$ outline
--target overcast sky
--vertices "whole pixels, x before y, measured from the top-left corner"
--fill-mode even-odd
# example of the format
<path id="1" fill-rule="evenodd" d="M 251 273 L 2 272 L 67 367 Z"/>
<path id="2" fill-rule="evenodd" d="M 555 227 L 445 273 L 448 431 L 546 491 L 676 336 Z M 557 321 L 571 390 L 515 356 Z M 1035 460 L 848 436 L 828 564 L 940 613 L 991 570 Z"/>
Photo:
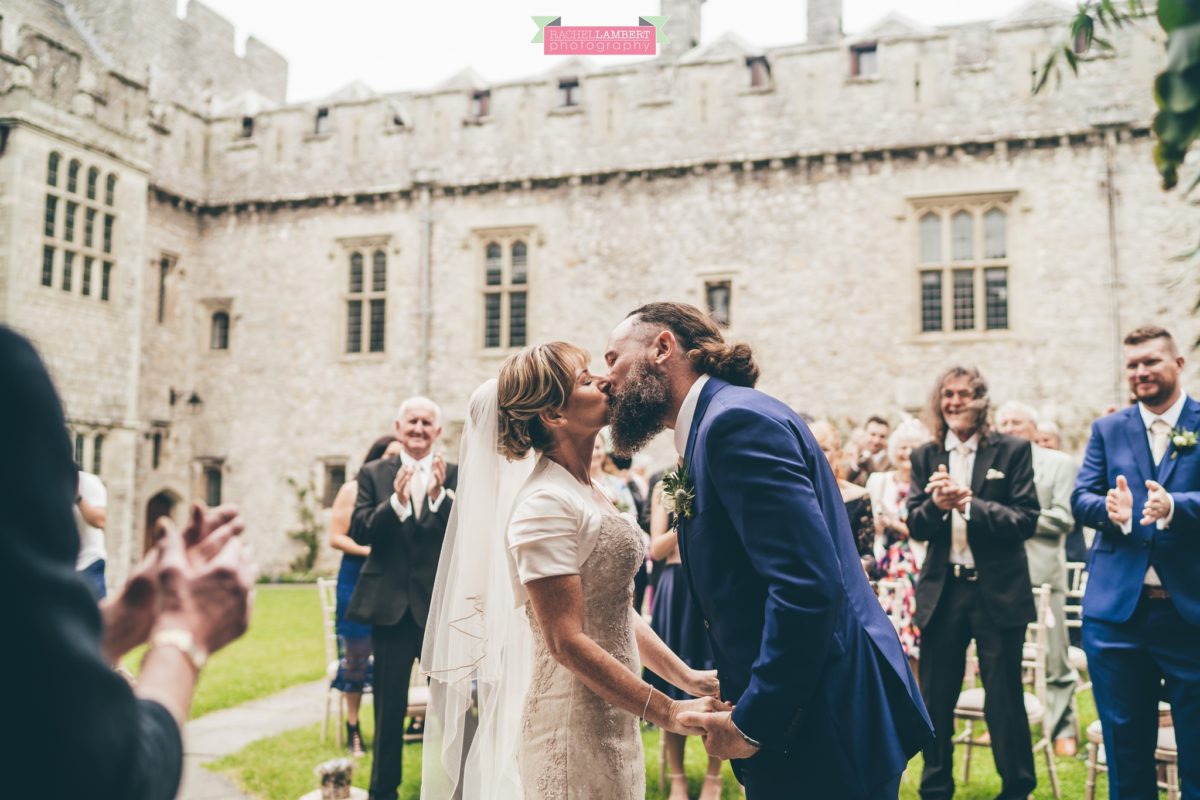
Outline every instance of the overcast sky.
<path id="1" fill-rule="evenodd" d="M 321 3 L 292 0 L 203 0 L 237 26 L 239 44 L 250 33 L 282 53 L 289 60 L 289 101 L 318 99 L 357 79 L 380 92 L 429 88 L 469 66 L 488 80 L 499 81 L 543 73 L 558 56 L 546 56 L 530 41 L 536 31 L 531 15 L 561 15 L 564 25 L 634 25 L 639 15 L 659 13 L 659 0 L 449 0 L 434 2 L 411 0 L 339 0 Z M 706 0 L 703 7 L 702 42 L 710 42 L 731 29 L 754 44 L 769 46 L 802 42 L 805 37 L 805 4 L 794 0 Z M 1028 0 L 844 0 L 844 27 L 848 33 L 865 30 L 893 10 L 929 26 L 1002 17 Z M 630 57 L 602 57 L 603 64 L 615 64 Z"/>

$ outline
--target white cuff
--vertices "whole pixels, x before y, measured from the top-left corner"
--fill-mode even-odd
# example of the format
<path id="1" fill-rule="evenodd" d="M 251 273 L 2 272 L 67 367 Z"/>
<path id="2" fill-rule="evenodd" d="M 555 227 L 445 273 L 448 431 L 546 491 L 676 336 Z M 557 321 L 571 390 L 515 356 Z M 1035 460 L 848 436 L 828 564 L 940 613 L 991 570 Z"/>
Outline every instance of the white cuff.
<path id="1" fill-rule="evenodd" d="M 971 501 L 968 501 L 962 514 L 965 521 L 970 521 Z"/>
<path id="2" fill-rule="evenodd" d="M 1170 505 L 1168 513 L 1164 518 L 1157 519 L 1157 530 L 1164 530 L 1168 529 L 1173 519 L 1175 508 L 1175 502 L 1172 494 L 1168 494 Z"/>
<path id="3" fill-rule="evenodd" d="M 439 493 L 436 499 L 429 501 L 429 512 L 436 513 L 446 496 L 446 490 L 444 486 L 439 489 Z"/>
<path id="4" fill-rule="evenodd" d="M 397 516 L 400 522 L 404 522 L 412 513 L 412 508 L 411 503 L 403 505 L 400 502 L 397 494 L 393 492 L 390 497 L 390 504 Z"/>
<path id="5" fill-rule="evenodd" d="M 1132 530 L 1132 517 L 1121 525 L 1120 528 L 1121 533 L 1127 535 L 1131 534 Z"/>

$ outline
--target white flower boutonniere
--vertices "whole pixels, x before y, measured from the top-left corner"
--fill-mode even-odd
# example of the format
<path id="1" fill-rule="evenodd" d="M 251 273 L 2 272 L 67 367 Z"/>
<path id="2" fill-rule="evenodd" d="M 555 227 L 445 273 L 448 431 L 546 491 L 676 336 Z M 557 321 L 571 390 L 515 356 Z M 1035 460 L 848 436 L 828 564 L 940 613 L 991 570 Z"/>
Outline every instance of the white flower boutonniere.
<path id="1" fill-rule="evenodd" d="M 1175 448 L 1171 456 L 1172 460 L 1176 458 L 1182 453 L 1188 452 L 1195 448 L 1199 441 L 1197 431 L 1189 431 L 1178 428 L 1174 428 L 1171 432 L 1171 442 Z"/>
<path id="2" fill-rule="evenodd" d="M 676 469 L 665 474 L 663 478 L 664 506 L 668 512 L 675 513 L 677 520 L 692 517 L 695 494 L 686 466 L 681 463 Z"/>

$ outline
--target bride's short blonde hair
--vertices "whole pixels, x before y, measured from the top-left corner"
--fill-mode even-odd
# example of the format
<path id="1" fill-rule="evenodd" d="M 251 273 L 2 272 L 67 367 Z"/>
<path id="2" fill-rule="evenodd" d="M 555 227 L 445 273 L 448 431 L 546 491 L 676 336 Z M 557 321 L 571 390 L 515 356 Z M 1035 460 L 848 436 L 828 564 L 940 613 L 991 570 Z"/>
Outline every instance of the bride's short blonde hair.
<path id="1" fill-rule="evenodd" d="M 550 433 L 538 416 L 544 411 L 562 411 L 574 390 L 579 370 L 586 367 L 590 361 L 590 353 L 568 342 L 557 341 L 527 347 L 509 357 L 500 368 L 497 390 L 498 406 L 498 448 L 500 453 L 510 460 L 522 459 L 531 449 L 545 452 L 553 443 Z"/>

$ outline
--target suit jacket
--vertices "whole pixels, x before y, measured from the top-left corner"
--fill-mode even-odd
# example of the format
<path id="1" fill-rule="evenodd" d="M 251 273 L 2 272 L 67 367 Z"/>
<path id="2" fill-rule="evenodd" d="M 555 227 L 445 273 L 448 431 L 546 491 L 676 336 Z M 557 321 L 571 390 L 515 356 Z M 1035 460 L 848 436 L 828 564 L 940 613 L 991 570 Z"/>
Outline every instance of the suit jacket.
<path id="1" fill-rule="evenodd" d="M 975 561 L 982 602 L 993 622 L 1000 627 L 1024 626 L 1035 619 L 1036 614 L 1024 542 L 1034 535 L 1040 510 L 1033 477 L 1031 445 L 1027 440 L 992 432 L 977 447 L 970 488 L 973 493 L 967 530 L 968 543 Z M 911 491 L 908 500 L 910 535 L 916 540 L 930 543 L 917 585 L 914 621 L 918 627 L 925 628 L 934 615 L 948 575 L 951 546 L 951 513 L 938 508 L 924 488 L 939 465 L 949 466 L 949 455 L 943 446 L 931 441 L 912 452 Z"/>
<path id="2" fill-rule="evenodd" d="M 457 474 L 457 465 L 447 463 L 444 487 L 448 492 L 436 512 L 430 510 L 427 497 L 422 499 L 426 508 L 419 518 L 413 513 L 402 523 L 390 503 L 395 477 L 401 466 L 401 457 L 394 457 L 369 463 L 360 470 L 358 477 L 358 493 L 349 533 L 357 543 L 371 546 L 371 552 L 361 571 L 346 616 L 353 621 L 375 625 L 394 625 L 402 620 L 406 612 L 411 612 L 418 625 L 424 627 L 428 614 L 440 554 L 452 503 Z"/>
<path id="3" fill-rule="evenodd" d="M 796 763 L 797 775 L 813 796 L 861 797 L 902 771 L 910 757 L 929 741 L 933 730 L 896 633 L 872 592 L 863 571 L 835 476 L 805 424 L 789 407 L 763 393 L 711 378 L 701 390 L 684 458 L 695 493 L 692 516 L 682 521 L 680 540 L 683 563 L 710 638 L 725 698 L 735 703 L 734 722 L 765 749 Z M 753 758 L 735 767 L 752 769 Z"/>
<path id="4" fill-rule="evenodd" d="M 6 695 L 5 711 L 7 719 L 20 721 L 20 733 L 7 745 L 6 761 L 15 767 L 11 796 L 84 797 L 117 800 L 168 800 L 175 796 L 182 770 L 182 740 L 173 716 L 158 703 L 136 698 L 126 681 L 106 664 L 101 654 L 101 620 L 96 601 L 74 566 L 81 545 L 73 514 L 77 475 L 62 409 L 47 372 L 31 345 L 9 329 L 0 325 L 0 451 L 0 562 L 6 566 L 5 580 L 0 581 L 0 599 L 8 610 L 9 656 L 0 660 L 0 685 L 17 688 Z"/>
<path id="5" fill-rule="evenodd" d="M 1076 468 L 1070 457 L 1064 453 L 1040 447 L 1035 444 L 1032 449 L 1035 488 L 1040 507 L 1035 533 L 1025 544 L 1032 585 L 1050 584 L 1053 589 L 1066 591 L 1066 563 L 1064 539 L 1073 530 L 1074 520 L 1071 510 L 1071 496 L 1075 480 Z"/>
<path id="6" fill-rule="evenodd" d="M 1177 449 L 1170 444 L 1159 465 L 1155 467 L 1138 406 L 1131 406 L 1094 422 L 1072 499 L 1074 513 L 1082 523 L 1098 531 L 1090 552 L 1088 586 L 1083 601 L 1083 615 L 1115 623 L 1127 622 L 1137 605 L 1147 568 L 1152 564 L 1180 614 L 1193 625 L 1200 625 L 1200 448 Z M 1165 530 L 1158 530 L 1157 525 L 1140 526 L 1141 513 L 1147 497 L 1146 479 L 1154 479 L 1171 493 L 1175 506 L 1173 520 Z M 1133 495 L 1132 533 L 1125 535 L 1109 520 L 1105 507 L 1105 496 L 1120 474 L 1126 477 Z M 1200 403 L 1189 396 L 1177 424 L 1180 429 L 1194 431 L 1200 428 Z"/>

